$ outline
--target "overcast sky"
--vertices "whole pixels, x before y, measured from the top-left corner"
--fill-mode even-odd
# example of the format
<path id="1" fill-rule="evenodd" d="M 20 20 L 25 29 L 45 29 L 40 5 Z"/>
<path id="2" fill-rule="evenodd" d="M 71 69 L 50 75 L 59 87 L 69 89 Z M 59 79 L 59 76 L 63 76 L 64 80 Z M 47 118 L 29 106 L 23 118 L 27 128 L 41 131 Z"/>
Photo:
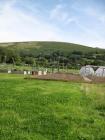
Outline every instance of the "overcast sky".
<path id="1" fill-rule="evenodd" d="M 93 47 L 98 47 L 105 48 L 105 0 L 0 0 L 0 42 L 31 41 L 35 41 L 39 40 L 44 41 L 61 41 L 75 43 L 92 46 Z"/>

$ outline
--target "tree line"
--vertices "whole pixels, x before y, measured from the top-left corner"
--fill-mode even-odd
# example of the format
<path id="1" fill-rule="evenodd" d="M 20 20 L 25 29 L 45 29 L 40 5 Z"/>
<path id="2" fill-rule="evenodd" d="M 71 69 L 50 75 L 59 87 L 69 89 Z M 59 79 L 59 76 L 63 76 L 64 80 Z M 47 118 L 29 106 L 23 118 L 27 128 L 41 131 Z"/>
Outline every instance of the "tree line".
<path id="1" fill-rule="evenodd" d="M 24 49 L 20 50 L 18 49 L 14 49 L 10 47 L 4 48 L 6 47 L 0 47 L 0 63 L 4 63 L 16 65 L 20 66 L 23 65 L 28 65 L 37 67 L 41 67 L 64 68 L 69 68 L 80 69 L 81 66 L 86 65 L 97 65 L 95 66 L 101 65 L 105 65 L 105 52 L 101 52 L 101 53 L 96 51 L 92 52 L 88 52 L 76 51 L 68 52 L 64 53 L 63 51 L 57 50 L 49 52 L 45 51 L 38 52 L 35 48 L 34 51 L 32 48 L 28 49 Z"/>

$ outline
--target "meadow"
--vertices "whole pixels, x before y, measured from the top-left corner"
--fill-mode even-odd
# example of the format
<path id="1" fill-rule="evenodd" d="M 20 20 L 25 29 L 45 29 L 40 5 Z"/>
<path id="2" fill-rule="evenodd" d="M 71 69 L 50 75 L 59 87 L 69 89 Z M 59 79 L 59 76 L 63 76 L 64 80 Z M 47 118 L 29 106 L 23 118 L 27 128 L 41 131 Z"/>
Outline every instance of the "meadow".
<path id="1" fill-rule="evenodd" d="M 98 84 L 76 83 L 55 81 L 33 80 L 24 80 L 24 76 L 20 75 L 6 74 L 0 74 L 0 140 L 105 140 L 105 84 Z"/>

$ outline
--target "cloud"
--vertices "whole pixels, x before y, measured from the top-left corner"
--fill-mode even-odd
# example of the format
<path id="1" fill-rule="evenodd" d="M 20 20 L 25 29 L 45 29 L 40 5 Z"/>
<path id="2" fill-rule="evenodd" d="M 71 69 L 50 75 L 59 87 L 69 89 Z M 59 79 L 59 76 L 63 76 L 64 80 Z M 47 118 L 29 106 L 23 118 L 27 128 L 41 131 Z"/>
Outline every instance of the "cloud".
<path id="1" fill-rule="evenodd" d="M 20 41 L 37 40 L 61 40 L 61 37 L 59 35 L 59 29 L 55 27 L 52 26 L 52 25 L 45 22 L 37 17 L 37 15 L 33 15 L 25 13 L 22 9 L 19 9 L 15 8 L 16 1 L 13 0 L 13 1 L 6 2 L 4 6 L 0 10 L 1 11 L 0 18 L 0 42 L 11 41 Z"/>
<path id="2" fill-rule="evenodd" d="M 76 22 L 77 19 L 69 15 L 71 14 L 67 11 L 66 10 L 67 6 L 66 8 L 66 5 L 62 4 L 59 4 L 55 6 L 54 9 L 51 10 L 50 14 L 50 18 L 51 20 L 55 20 L 57 22 L 61 22 L 61 23 L 66 25 L 71 23 L 72 22 Z"/>
<path id="3" fill-rule="evenodd" d="M 66 21 L 66 24 L 75 23 L 79 22 L 78 21 L 78 19 L 76 18 L 70 17 L 72 18 L 68 18 Z"/>
<path id="4" fill-rule="evenodd" d="M 105 24 L 105 15 L 101 15 L 99 18 L 100 21 Z"/>
<path id="5" fill-rule="evenodd" d="M 105 43 L 104 39 L 105 35 L 105 15 L 97 10 L 93 8 L 92 9 L 88 7 L 88 10 L 84 9 L 79 9 L 76 6 L 74 10 L 71 6 L 72 5 L 67 5 L 62 3 L 58 4 L 52 9 L 51 8 L 52 6 L 49 7 L 50 11 L 48 11 L 46 7 L 42 8 L 40 6 L 44 6 L 39 3 L 34 2 L 32 3 L 31 4 L 32 0 L 26 0 L 26 2 L 24 5 L 23 1 L 19 0 L 1 0 L 0 3 L 0 15 L 0 42 L 23 41 L 32 41 L 39 40 L 48 41 L 46 40 L 55 41 L 62 41 L 76 43 L 93 46 L 94 47 L 98 46 L 104 48 Z"/>
<path id="6" fill-rule="evenodd" d="M 105 16 L 104 12 L 102 12 L 99 8 L 98 10 L 95 6 L 95 8 L 90 6 L 91 7 L 86 8 L 83 10 L 87 15 L 92 17 L 102 23 L 105 23 Z"/>
<path id="7" fill-rule="evenodd" d="M 65 21 L 68 17 L 68 13 L 64 11 L 64 6 L 60 4 L 58 4 L 58 6 L 57 4 L 53 10 L 51 10 L 50 17 L 52 19 L 59 21 Z"/>

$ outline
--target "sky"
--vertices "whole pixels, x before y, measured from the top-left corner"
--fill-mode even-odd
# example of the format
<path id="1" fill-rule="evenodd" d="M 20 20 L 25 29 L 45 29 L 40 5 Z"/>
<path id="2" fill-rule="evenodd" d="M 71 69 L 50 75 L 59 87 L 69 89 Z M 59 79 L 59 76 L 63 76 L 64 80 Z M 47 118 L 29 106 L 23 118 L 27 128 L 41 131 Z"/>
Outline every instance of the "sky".
<path id="1" fill-rule="evenodd" d="M 30 41 L 57 41 L 74 43 L 78 44 L 87 45 L 91 47 L 96 47 L 105 48 L 105 0 L 0 0 L 0 42 L 9 42 Z"/>

